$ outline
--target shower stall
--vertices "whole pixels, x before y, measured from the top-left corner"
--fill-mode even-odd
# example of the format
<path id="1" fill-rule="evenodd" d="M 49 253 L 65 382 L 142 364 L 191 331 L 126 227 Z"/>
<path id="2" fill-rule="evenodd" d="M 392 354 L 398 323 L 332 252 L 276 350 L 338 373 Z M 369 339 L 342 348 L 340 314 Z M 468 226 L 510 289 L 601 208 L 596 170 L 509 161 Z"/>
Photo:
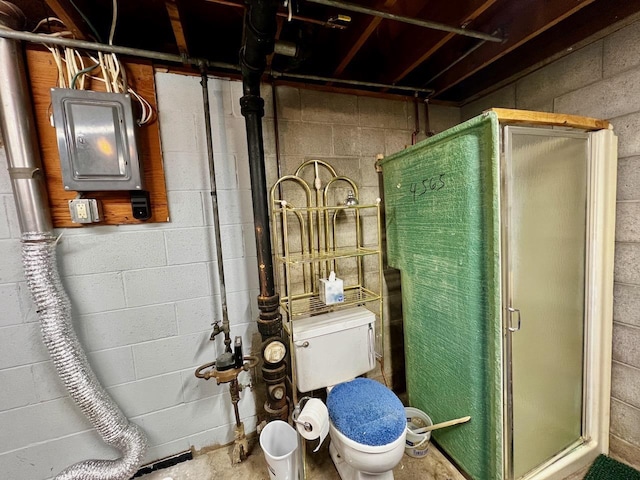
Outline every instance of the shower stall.
<path id="1" fill-rule="evenodd" d="M 606 122 L 581 117 L 497 109 L 488 112 L 381 161 L 384 185 L 389 264 L 401 270 L 402 282 L 407 385 L 409 404 L 427 412 L 435 422 L 471 414 L 471 422 L 432 433 L 434 440 L 473 479 L 560 479 L 590 463 L 599 454 L 608 452 L 608 441 L 616 171 L 616 138 Z"/>

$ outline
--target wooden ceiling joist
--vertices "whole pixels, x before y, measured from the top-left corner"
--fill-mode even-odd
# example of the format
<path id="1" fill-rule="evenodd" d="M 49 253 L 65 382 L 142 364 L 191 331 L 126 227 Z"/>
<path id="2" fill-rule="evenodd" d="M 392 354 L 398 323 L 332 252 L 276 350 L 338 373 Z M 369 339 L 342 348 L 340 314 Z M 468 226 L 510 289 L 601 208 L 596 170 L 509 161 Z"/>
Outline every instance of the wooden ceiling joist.
<path id="1" fill-rule="evenodd" d="M 396 41 L 394 52 L 402 52 L 400 56 L 396 57 L 393 62 L 388 62 L 395 67 L 387 75 L 385 81 L 391 83 L 398 83 L 417 67 L 431 57 L 456 35 L 455 33 L 445 33 L 437 31 L 427 32 L 413 28 L 407 28 L 402 36 Z M 465 27 L 470 24 L 494 4 L 498 0 L 473 0 L 467 8 L 469 13 L 461 17 L 460 8 L 452 1 L 450 8 L 444 11 L 439 21 Z M 431 12 L 428 7 L 420 15 L 428 16 Z M 426 48 L 420 48 L 423 44 Z"/>
<path id="2" fill-rule="evenodd" d="M 178 0 L 165 0 L 165 5 L 169 18 L 179 52 L 182 56 L 188 56 L 189 52 L 182 20 L 181 19 L 180 8 L 178 4 Z"/>
<path id="3" fill-rule="evenodd" d="M 64 25 L 70 30 L 75 38 L 81 40 L 86 40 L 92 37 L 90 28 L 80 14 L 69 0 L 46 0 L 46 4 L 53 12 L 56 17 L 63 21 Z"/>
<path id="4" fill-rule="evenodd" d="M 347 51 L 340 57 L 341 59 L 333 74 L 335 77 L 339 77 L 360 50 L 382 21 L 382 17 L 367 17 L 359 28 L 353 29 L 354 32 L 351 38 L 346 43 L 349 47 Z M 384 10 L 392 8 L 396 4 L 397 0 L 386 0 L 377 8 L 381 8 Z"/>
<path id="5" fill-rule="evenodd" d="M 502 44 L 486 43 L 466 57 L 464 61 L 458 63 L 451 68 L 447 65 L 433 66 L 432 72 L 439 72 L 446 69 L 432 84 L 427 86 L 434 89 L 438 95 L 446 91 L 509 53 L 595 1 L 596 0 L 557 0 L 546 4 L 546 8 L 540 9 L 536 1 L 529 0 L 525 2 L 511 3 L 512 9 L 503 8 L 497 11 L 483 27 L 488 30 L 504 29 L 506 39 Z"/>

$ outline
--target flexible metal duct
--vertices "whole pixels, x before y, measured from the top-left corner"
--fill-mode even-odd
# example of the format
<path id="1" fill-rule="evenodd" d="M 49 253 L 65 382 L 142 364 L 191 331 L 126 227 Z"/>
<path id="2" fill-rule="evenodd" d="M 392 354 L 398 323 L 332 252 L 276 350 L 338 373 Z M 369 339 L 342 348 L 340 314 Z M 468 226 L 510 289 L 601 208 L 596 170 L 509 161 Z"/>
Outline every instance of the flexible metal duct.
<path id="1" fill-rule="evenodd" d="M 21 45 L 15 40 L 0 39 L 0 127 L 6 148 L 10 176 L 20 223 L 23 261 L 27 283 L 40 318 L 43 339 L 60 377 L 72 398 L 106 443 L 122 452 L 122 458 L 114 460 L 89 460 L 72 465 L 57 476 L 55 480 L 127 480 L 138 470 L 146 447 L 146 435 L 135 425 L 130 423 L 96 378 L 72 327 L 70 302 L 61 283 L 56 261 L 56 237 L 53 232 L 37 141 L 31 102 L 25 71 Z M 19 28 L 24 18 L 22 12 L 10 3 L 0 0 L 0 27 Z"/>

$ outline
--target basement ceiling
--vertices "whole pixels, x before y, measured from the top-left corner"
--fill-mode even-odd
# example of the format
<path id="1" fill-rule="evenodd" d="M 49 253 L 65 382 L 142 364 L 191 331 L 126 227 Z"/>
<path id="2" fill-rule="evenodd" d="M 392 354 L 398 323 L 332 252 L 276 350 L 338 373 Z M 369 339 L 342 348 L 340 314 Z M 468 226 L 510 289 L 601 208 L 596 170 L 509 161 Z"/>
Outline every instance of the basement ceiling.
<path id="1" fill-rule="evenodd" d="M 317 84 L 330 88 L 347 87 L 379 92 L 412 95 L 418 89 L 420 97 L 461 105 L 541 65 L 545 59 L 556 58 L 640 17 L 640 0 L 352 0 L 346 2 L 330 0 L 289 0 L 289 6 L 280 5 L 277 39 L 296 44 L 299 53 L 294 57 L 273 55 L 266 73 L 275 72 L 280 79 Z M 242 0 L 118 0 L 114 45 L 178 54 L 191 58 L 236 64 L 242 38 L 244 7 Z M 106 41 L 111 27 L 113 0 L 14 0 L 28 17 L 27 29 L 32 30 L 40 20 L 49 16 L 61 18 L 79 39 Z M 379 84 L 384 86 L 344 84 L 343 80 Z M 336 79 L 332 81 L 312 80 L 302 76 L 325 77 Z M 422 22 L 435 23 L 439 29 L 414 24 Z M 39 29 L 39 33 L 47 33 L 48 24 Z M 362 7 L 383 13 L 362 12 Z"/>

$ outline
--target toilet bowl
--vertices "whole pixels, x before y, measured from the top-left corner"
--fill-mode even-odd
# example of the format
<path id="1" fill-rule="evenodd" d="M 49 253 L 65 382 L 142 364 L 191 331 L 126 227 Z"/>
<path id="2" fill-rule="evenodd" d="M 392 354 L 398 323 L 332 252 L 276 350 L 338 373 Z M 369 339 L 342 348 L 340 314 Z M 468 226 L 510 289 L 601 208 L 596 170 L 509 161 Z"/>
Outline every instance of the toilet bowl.
<path id="1" fill-rule="evenodd" d="M 342 480 L 378 479 L 393 480 L 392 469 L 398 464 L 404 452 L 406 436 L 406 417 L 403 405 L 394 393 L 379 382 L 364 377 L 337 385 L 328 393 L 327 406 L 329 412 L 330 454 Z"/>
<path id="2" fill-rule="evenodd" d="M 295 365 L 299 390 L 304 392 L 336 385 L 329 389 L 326 403 L 329 414 L 330 454 L 342 480 L 362 480 L 366 479 L 393 480 L 393 467 L 398 464 L 404 452 L 406 432 L 406 418 L 404 406 L 392 391 L 377 381 L 359 377 L 375 368 L 375 315 L 363 306 L 347 309 L 297 320 L 293 332 L 296 360 Z"/>
<path id="3" fill-rule="evenodd" d="M 330 434 L 331 442 L 329 446 L 330 455 L 342 480 L 363 480 L 367 479 L 390 480 L 394 478 L 392 469 L 400 462 L 404 451 L 406 431 L 392 443 L 380 446 L 370 446 L 358 443 L 345 436 L 330 422 Z"/>

